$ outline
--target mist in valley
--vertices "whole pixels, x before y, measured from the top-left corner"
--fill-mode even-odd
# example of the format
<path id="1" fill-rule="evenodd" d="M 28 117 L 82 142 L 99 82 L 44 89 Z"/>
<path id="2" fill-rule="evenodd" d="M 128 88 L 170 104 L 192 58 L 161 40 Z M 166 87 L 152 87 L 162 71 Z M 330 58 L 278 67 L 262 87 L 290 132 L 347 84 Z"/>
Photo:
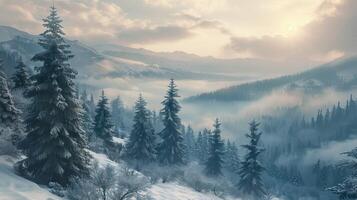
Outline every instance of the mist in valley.
<path id="1" fill-rule="evenodd" d="M 91 0 L 26 1 L 16 0 L 0 0 L 0 200 L 39 200 L 43 199 L 66 200 L 340 200 L 357 200 L 357 77 L 356 18 L 357 0 L 327 0 L 305 1 L 298 0 L 250 1 L 224 0 L 220 1 L 198 0 L 139 0 L 135 1 Z"/>

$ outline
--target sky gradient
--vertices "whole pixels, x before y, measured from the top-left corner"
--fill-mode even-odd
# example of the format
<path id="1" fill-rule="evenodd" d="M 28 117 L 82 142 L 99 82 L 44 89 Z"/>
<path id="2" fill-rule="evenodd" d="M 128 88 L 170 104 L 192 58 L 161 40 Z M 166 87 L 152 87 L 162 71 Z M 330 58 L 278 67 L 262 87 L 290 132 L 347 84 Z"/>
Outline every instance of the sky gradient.
<path id="1" fill-rule="evenodd" d="M 321 63 L 330 61 L 344 55 L 354 55 L 357 49 L 357 27 L 354 22 L 357 17 L 357 1 L 352 0 L 218 0 L 78 0 L 55 0 L 55 4 L 64 20 L 65 31 L 70 39 L 77 39 L 92 45 L 101 43 L 120 44 L 135 47 L 145 48 L 156 51 L 182 51 L 203 56 L 212 56 L 222 58 L 257 58 L 299 63 Z M 48 14 L 48 7 L 52 4 L 50 0 L 0 0 L 0 25 L 9 25 L 34 34 L 42 32 L 41 19 Z"/>

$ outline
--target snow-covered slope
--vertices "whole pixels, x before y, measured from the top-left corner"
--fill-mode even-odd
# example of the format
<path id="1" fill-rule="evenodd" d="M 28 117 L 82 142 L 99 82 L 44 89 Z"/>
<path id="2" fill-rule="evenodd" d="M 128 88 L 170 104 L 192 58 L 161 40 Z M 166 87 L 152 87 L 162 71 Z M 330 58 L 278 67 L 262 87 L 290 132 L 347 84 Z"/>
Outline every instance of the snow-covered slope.
<path id="1" fill-rule="evenodd" d="M 213 195 L 209 194 L 207 194 L 199 193 L 190 188 L 180 185 L 177 183 L 160 183 L 155 185 L 154 185 L 150 188 L 149 189 L 147 193 L 148 195 L 156 200 L 221 200 L 221 198 L 219 198 Z"/>
<path id="2" fill-rule="evenodd" d="M 181 185 L 178 183 L 174 182 L 168 183 L 158 183 L 149 187 L 145 193 L 155 200 L 222 200 L 221 198 L 217 197 L 212 194 L 206 194 L 195 191 L 191 188 Z M 125 163 L 118 163 L 114 162 L 107 158 L 107 156 L 103 154 L 93 153 L 95 152 L 90 152 L 94 159 L 98 161 L 99 166 L 103 166 L 110 165 L 117 168 L 123 168 L 125 165 Z M 235 200 L 239 200 L 241 199 L 237 199 Z"/>
<path id="3" fill-rule="evenodd" d="M 38 185 L 34 183 L 15 174 L 13 167 L 13 165 L 17 160 L 13 158 L 8 156 L 0 156 L 0 200 L 59 200 L 59 198 L 47 191 L 46 188 L 42 188 Z"/>
<path id="4" fill-rule="evenodd" d="M 12 166 L 17 160 L 13 158 L 8 156 L 0 156 L 0 200 L 60 200 L 61 198 L 56 196 L 52 194 L 45 188 L 43 188 L 36 184 L 15 174 Z M 152 186 L 146 191 L 153 199 L 158 200 L 219 200 L 221 199 L 211 194 L 205 194 L 197 192 L 190 188 L 180 185 L 177 183 L 160 183 Z M 110 165 L 114 167 L 123 167 L 123 163 L 119 164 L 110 160 L 103 154 L 98 154 L 91 151 L 91 154 L 98 162 L 100 166 Z"/>
<path id="5" fill-rule="evenodd" d="M 41 187 L 34 183 L 17 175 L 16 174 L 13 168 L 13 164 L 18 160 L 8 156 L 0 156 L 0 200 L 60 200 L 63 199 L 50 193 L 45 187 Z M 154 200 L 224 200 L 212 194 L 208 194 L 200 193 L 195 191 L 191 188 L 181 185 L 175 182 L 170 182 L 168 183 L 158 183 L 148 188 L 145 192 L 147 194 Z M 106 155 L 102 154 L 95 153 L 91 151 L 89 152 L 93 157 L 99 164 L 99 166 L 103 167 L 109 165 L 118 169 L 125 167 L 125 162 L 117 163 L 108 159 Z M 227 200 L 242 200 L 237 198 L 224 198 Z M 280 200 L 275 198 L 274 200 Z"/>

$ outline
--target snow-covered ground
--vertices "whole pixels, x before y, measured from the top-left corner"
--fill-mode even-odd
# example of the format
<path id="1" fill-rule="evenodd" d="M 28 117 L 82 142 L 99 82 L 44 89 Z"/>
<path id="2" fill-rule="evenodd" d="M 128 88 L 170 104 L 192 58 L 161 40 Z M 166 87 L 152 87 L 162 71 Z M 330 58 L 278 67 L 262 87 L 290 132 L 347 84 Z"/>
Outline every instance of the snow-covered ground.
<path id="1" fill-rule="evenodd" d="M 171 182 L 173 183 L 160 183 L 153 185 L 147 189 L 146 194 L 147 194 L 152 198 L 155 200 L 221 200 L 223 199 L 217 197 L 212 194 L 205 194 L 195 191 L 191 188 L 184 186 L 180 185 L 177 183 Z M 99 166 L 103 166 L 110 165 L 119 169 L 124 167 L 125 163 L 121 163 L 119 164 L 108 159 L 106 155 L 102 154 L 95 153 L 90 151 L 90 152 L 94 159 L 98 161 Z"/>
<path id="2" fill-rule="evenodd" d="M 17 160 L 11 157 L 7 156 L 0 156 L 0 200 L 60 200 L 61 198 L 54 195 L 49 192 L 46 187 L 41 187 L 34 183 L 15 174 L 13 167 L 13 165 Z M 149 195 L 155 200 L 221 200 L 221 198 L 216 197 L 211 194 L 205 194 L 197 192 L 190 188 L 180 185 L 177 183 L 161 183 L 153 185 L 145 192 Z M 112 165 L 110 166 L 121 168 L 126 163 L 117 163 L 112 161 L 105 156 L 107 155 L 90 152 L 94 159 L 98 161 L 99 165 L 101 166 Z"/>
<path id="3" fill-rule="evenodd" d="M 180 185 L 176 183 L 160 183 L 155 185 L 154 185 L 150 188 L 149 188 L 147 193 L 148 195 L 156 200 L 221 200 L 221 198 L 219 198 L 213 195 L 207 194 L 199 193 L 190 188 Z"/>
<path id="4" fill-rule="evenodd" d="M 121 138 L 115 137 L 113 137 L 113 141 L 116 143 L 124 145 L 126 141 L 126 140 Z"/>
<path id="5" fill-rule="evenodd" d="M 13 165 L 17 160 L 13 158 L 8 156 L 0 156 L 0 200 L 59 200 L 60 198 L 48 192 L 46 188 L 42 188 L 36 184 L 15 174 L 13 167 Z"/>

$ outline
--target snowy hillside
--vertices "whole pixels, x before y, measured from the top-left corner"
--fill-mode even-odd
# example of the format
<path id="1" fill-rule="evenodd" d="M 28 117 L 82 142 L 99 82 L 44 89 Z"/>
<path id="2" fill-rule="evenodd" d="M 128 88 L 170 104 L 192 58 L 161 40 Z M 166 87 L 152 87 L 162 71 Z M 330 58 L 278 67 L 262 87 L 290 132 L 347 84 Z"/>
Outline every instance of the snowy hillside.
<path id="1" fill-rule="evenodd" d="M 149 196 L 153 197 L 156 200 L 169 200 L 167 199 L 174 200 L 223 200 L 213 195 L 200 193 L 196 192 L 192 189 L 178 184 L 176 183 L 161 183 L 159 184 L 153 185 L 148 191 Z"/>
<path id="2" fill-rule="evenodd" d="M 34 183 L 15 174 L 13 167 L 13 164 L 18 160 L 8 156 L 0 156 L 0 200 L 58 200 L 63 199 L 54 195 L 49 192 L 46 187 L 41 187 Z M 190 188 L 179 184 L 174 182 L 170 183 L 159 183 L 149 187 L 146 193 L 155 200 L 220 200 L 222 199 L 217 197 L 212 194 L 205 194 L 197 192 Z M 103 167 L 107 165 L 110 165 L 118 169 L 124 166 L 124 163 L 119 164 L 110 160 L 103 154 L 99 154 L 92 152 L 91 153 L 95 160 L 99 162 L 99 165 Z"/>
<path id="3" fill-rule="evenodd" d="M 14 162 L 15 163 L 16 159 L 8 156 L 0 156 L 0 200 L 57 200 L 61 199 L 47 191 L 46 188 L 43 188 L 34 183 L 15 174 L 13 167 Z"/>

